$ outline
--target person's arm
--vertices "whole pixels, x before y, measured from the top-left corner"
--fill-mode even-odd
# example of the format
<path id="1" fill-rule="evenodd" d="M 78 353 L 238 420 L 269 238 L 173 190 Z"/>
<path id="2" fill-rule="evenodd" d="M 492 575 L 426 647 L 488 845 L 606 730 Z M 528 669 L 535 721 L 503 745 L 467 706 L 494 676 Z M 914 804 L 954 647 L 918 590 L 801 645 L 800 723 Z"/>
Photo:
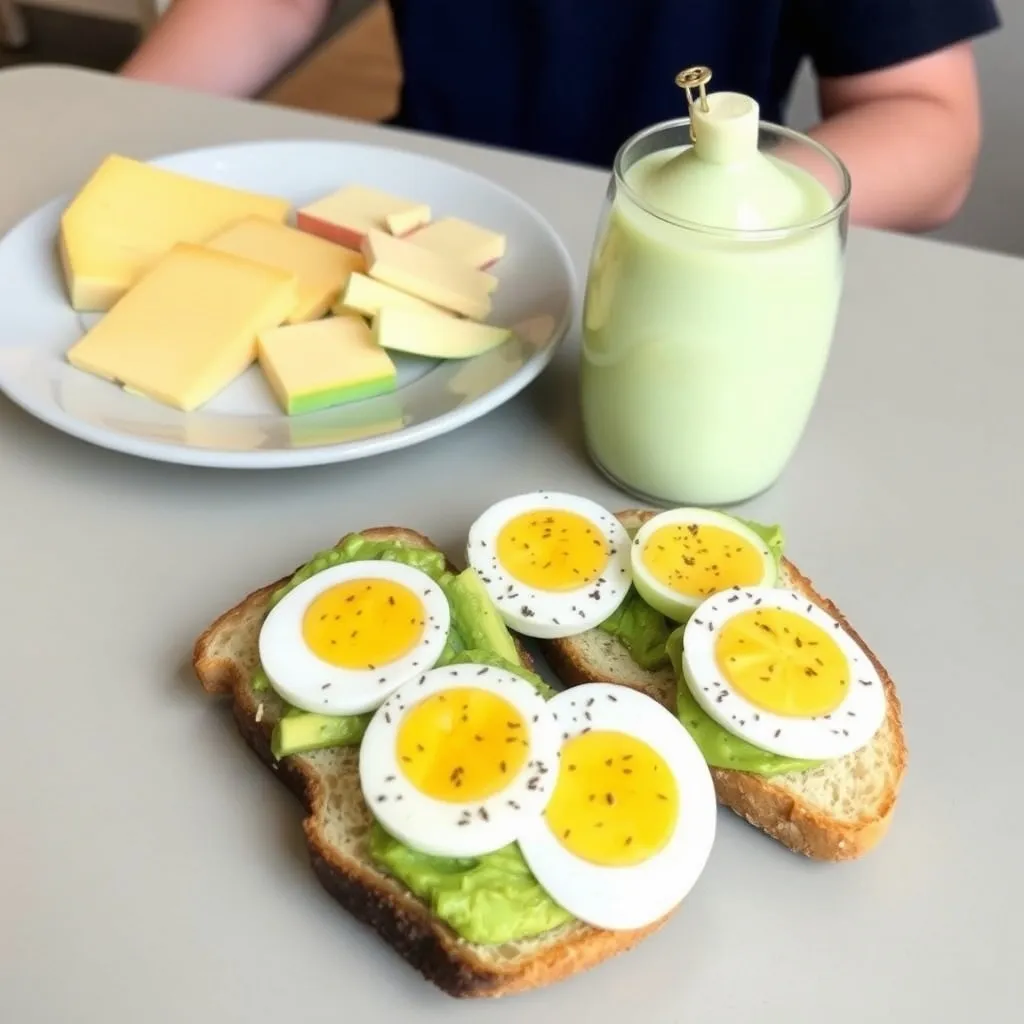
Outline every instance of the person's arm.
<path id="1" fill-rule="evenodd" d="M 851 220 L 858 224 L 904 231 L 926 231 L 944 224 L 958 212 L 971 187 L 981 138 L 981 117 L 975 64 L 971 44 L 963 43 L 885 70 L 843 77 L 822 78 L 819 87 L 822 122 L 808 133 L 835 152 L 845 163 L 852 177 Z"/>
<path id="2" fill-rule="evenodd" d="M 249 96 L 256 94 L 310 44 L 328 12 L 330 0 L 176 0 L 120 71 L 127 77 L 224 95 Z"/>

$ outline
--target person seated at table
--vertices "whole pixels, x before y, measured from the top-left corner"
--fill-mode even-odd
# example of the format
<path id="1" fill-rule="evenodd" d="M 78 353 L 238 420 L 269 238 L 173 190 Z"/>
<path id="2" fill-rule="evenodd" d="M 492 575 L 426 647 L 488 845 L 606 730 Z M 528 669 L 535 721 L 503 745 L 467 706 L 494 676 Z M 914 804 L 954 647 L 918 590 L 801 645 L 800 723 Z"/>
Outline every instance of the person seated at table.
<path id="1" fill-rule="evenodd" d="M 858 224 L 905 231 L 927 231 L 955 216 L 971 187 L 981 136 L 981 116 L 972 39 L 999 26 L 994 0 L 633 0 L 390 0 L 403 73 L 399 110 L 390 123 L 437 134 L 609 168 L 619 145 L 639 127 L 685 114 L 684 99 L 673 78 L 685 65 L 710 65 L 715 89 L 741 91 L 759 101 L 763 119 L 779 123 L 800 62 L 807 57 L 816 73 L 822 119 L 809 133 L 844 160 L 852 176 L 851 218 Z M 331 0 L 177 0 L 122 69 L 124 76 L 231 96 L 255 96 L 311 44 L 330 9 Z"/>

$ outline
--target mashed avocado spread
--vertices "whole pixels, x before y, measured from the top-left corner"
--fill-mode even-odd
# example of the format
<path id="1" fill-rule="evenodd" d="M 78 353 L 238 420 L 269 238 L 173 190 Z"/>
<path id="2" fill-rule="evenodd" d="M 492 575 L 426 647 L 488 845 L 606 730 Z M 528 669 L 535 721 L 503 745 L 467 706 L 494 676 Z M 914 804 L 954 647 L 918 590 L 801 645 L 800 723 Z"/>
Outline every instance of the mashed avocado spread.
<path id="1" fill-rule="evenodd" d="M 431 907 L 433 913 L 469 943 L 498 944 L 534 937 L 572 920 L 571 915 L 552 900 L 530 872 L 516 843 L 477 858 L 446 858 L 427 855 L 403 845 L 374 821 L 369 838 L 369 852 L 373 861 Z M 328 567 L 358 560 L 393 560 L 421 570 L 441 585 L 451 608 L 451 627 L 438 666 L 460 663 L 487 664 L 514 672 L 534 685 L 547 699 L 555 691 L 522 665 L 510 634 L 471 570 L 458 575 L 448 572 L 442 553 L 397 541 L 380 541 L 353 534 L 336 547 L 318 554 L 271 595 L 271 608 L 302 582 Z M 359 744 L 372 715 L 322 716 L 287 707 L 273 732 L 272 747 L 276 757 L 327 747 L 352 746 Z M 267 690 L 271 684 L 260 668 L 252 684 L 254 689 Z"/>
<path id="2" fill-rule="evenodd" d="M 516 843 L 484 856 L 470 859 L 443 858 L 424 855 L 401 844 L 375 822 L 370 835 L 370 849 L 373 859 L 431 907 L 432 911 L 468 942 L 483 944 L 512 942 L 548 931 L 570 921 L 572 917 L 552 900 L 531 874 Z"/>
<path id="3" fill-rule="evenodd" d="M 677 714 L 683 725 L 693 737 L 710 766 L 767 775 L 773 775 L 812 768 L 817 762 L 782 757 L 763 750 L 730 733 L 711 719 L 697 704 L 682 677 L 681 666 L 683 626 L 677 628 L 659 612 L 651 608 L 632 587 L 626 600 L 599 628 L 618 639 L 641 669 L 653 671 L 671 666 L 677 679 Z M 781 562 L 785 540 L 781 528 L 739 519 L 764 541 L 775 560 L 777 570 Z M 631 538 L 637 530 L 629 530 Z"/>
<path id="4" fill-rule="evenodd" d="M 677 713 L 681 722 L 694 739 L 708 764 L 714 767 L 744 771 L 767 776 L 808 769 L 820 762 L 785 757 L 768 752 L 727 731 L 717 723 L 699 706 L 682 676 L 682 636 L 684 627 L 680 626 L 669 635 L 666 648 L 677 679 Z"/>

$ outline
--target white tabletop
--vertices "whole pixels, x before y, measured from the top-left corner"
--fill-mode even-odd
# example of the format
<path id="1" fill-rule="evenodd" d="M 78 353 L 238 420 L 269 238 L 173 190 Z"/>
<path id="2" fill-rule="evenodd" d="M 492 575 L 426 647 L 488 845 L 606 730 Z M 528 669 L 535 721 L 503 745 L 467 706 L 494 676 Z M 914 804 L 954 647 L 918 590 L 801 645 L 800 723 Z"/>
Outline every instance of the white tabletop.
<path id="1" fill-rule="evenodd" d="M 911 764 L 890 836 L 865 860 L 824 866 L 792 855 L 724 810 L 710 866 L 678 915 L 635 952 L 553 988 L 494 1003 L 456 1002 L 431 987 L 326 896 L 307 865 L 297 803 L 246 750 L 223 708 L 202 696 L 187 666 L 193 637 L 220 611 L 349 530 L 395 521 L 424 531 L 457 556 L 471 519 L 490 502 L 523 490 L 557 485 L 619 508 L 631 504 L 598 476 L 581 453 L 575 388 L 576 338 L 572 336 L 545 377 L 511 404 L 453 435 L 370 461 L 310 470 L 240 473 L 152 464 L 71 441 L 0 400 L 0 628 L 4 700 L 0 720 L 0 1020 L 13 1024 L 213 1024 L 385 1020 L 563 1023 L 567 1020 L 787 1024 L 1015 1019 L 1020 1013 L 1021 829 L 1017 804 L 1024 694 L 1020 678 L 1022 473 L 1024 349 L 1019 340 L 1024 263 L 927 241 L 853 231 L 847 288 L 831 367 L 808 434 L 784 479 L 745 513 L 786 525 L 792 557 L 844 609 L 896 678 L 904 704 Z M 537 206 L 563 235 L 582 276 L 606 182 L 598 172 L 278 109 L 138 87 L 84 72 L 46 68 L 0 73 L 0 232 L 54 194 L 71 188 L 111 149 L 146 157 L 197 145 L 276 137 L 320 137 L 378 142 L 436 155 L 490 176 Z"/>

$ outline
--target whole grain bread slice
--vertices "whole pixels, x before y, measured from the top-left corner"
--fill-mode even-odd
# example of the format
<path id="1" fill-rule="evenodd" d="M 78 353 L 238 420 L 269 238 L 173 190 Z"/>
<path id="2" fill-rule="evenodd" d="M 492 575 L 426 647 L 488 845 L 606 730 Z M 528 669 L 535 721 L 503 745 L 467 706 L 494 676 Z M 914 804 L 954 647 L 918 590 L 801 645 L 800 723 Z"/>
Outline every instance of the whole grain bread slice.
<path id="1" fill-rule="evenodd" d="M 358 920 L 371 927 L 412 966 L 449 995 L 460 997 L 498 997 L 547 985 L 588 969 L 633 946 L 662 925 L 665 918 L 642 930 L 615 932 L 599 930 L 574 922 L 531 940 L 492 946 L 467 944 L 431 913 L 427 905 L 374 865 L 367 850 L 372 818 L 360 792 L 357 749 L 326 749 L 276 760 L 269 748 L 273 729 L 284 708 L 271 689 L 255 690 L 251 684 L 259 666 L 258 636 L 272 594 L 288 577 L 257 590 L 219 618 L 195 641 L 193 660 L 196 675 L 208 693 L 229 697 L 238 729 L 255 753 L 301 800 L 307 812 L 303 827 L 315 874 L 329 893 Z M 361 530 L 362 536 L 430 548 L 435 546 L 423 535 L 396 526 Z M 524 666 L 532 664 L 524 648 L 519 647 Z"/>
<path id="2" fill-rule="evenodd" d="M 888 710 L 884 724 L 868 745 L 848 756 L 826 762 L 810 770 L 769 777 L 741 771 L 711 768 L 719 801 L 793 851 L 817 860 L 842 861 L 857 858 L 875 846 L 888 830 L 906 768 L 907 754 L 900 705 L 892 679 L 873 652 L 866 646 L 834 603 L 818 594 L 809 579 L 785 558 L 783 562 L 784 585 L 798 590 L 840 622 L 842 628 L 866 651 L 884 683 Z M 675 712 L 677 683 L 671 667 L 651 672 L 638 667 L 619 640 L 597 629 L 566 639 L 542 642 L 541 649 L 555 673 L 566 686 L 593 681 L 617 683 L 641 690 Z M 651 511 L 629 510 L 616 514 L 627 529 L 633 530 L 657 513 Z"/>

